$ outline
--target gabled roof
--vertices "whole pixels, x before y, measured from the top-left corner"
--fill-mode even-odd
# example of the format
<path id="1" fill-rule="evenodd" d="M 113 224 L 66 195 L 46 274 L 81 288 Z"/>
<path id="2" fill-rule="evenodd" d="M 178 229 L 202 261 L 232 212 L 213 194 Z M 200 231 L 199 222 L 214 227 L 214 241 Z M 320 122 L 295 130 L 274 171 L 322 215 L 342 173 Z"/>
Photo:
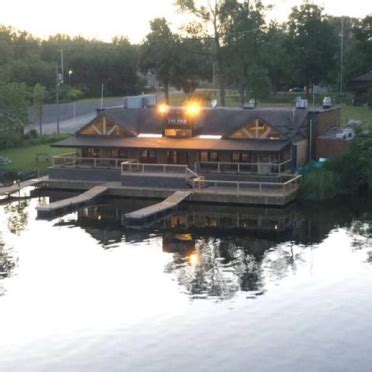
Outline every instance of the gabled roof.
<path id="1" fill-rule="evenodd" d="M 251 110 L 244 110 L 240 108 L 215 108 L 217 109 L 204 108 L 199 118 L 196 123 L 198 128 L 197 135 L 220 135 L 226 138 L 241 128 L 256 120 L 266 123 L 279 133 L 283 139 L 292 139 L 298 135 L 304 136 L 306 132 L 306 120 L 309 110 L 294 110 L 291 108 L 258 108 Z M 103 112 L 98 117 L 105 116 L 110 118 L 132 137 L 136 136 L 141 133 L 162 133 L 164 121 L 158 114 L 155 109 L 110 109 Z M 94 123 L 97 117 L 77 132 L 79 135 L 81 130 Z M 175 108 L 174 111 L 179 111 L 181 108 Z"/>
<path id="2" fill-rule="evenodd" d="M 196 137 L 179 139 L 166 137 L 158 138 L 140 138 L 136 137 L 126 138 L 113 137 L 91 136 L 73 136 L 52 145 L 54 147 L 65 147 L 69 148 L 80 147 L 111 147 L 134 148 L 176 150 L 217 151 L 280 151 L 289 144 L 289 141 L 283 140 L 271 140 L 249 139 L 240 140 L 238 139 L 203 139 Z"/>
<path id="3" fill-rule="evenodd" d="M 160 118 L 156 114 L 154 110 L 145 109 L 141 110 L 137 109 L 121 109 L 112 109 L 106 110 L 101 113 L 87 124 L 78 130 L 76 134 L 80 134 L 83 130 L 95 123 L 96 121 L 105 116 L 105 117 L 109 118 L 123 129 L 128 135 L 128 136 L 135 137 L 140 133 L 161 133 L 162 127 L 162 122 Z"/>
<path id="4" fill-rule="evenodd" d="M 368 72 L 367 73 L 357 77 L 352 80 L 354 82 L 372 82 L 372 71 Z"/>

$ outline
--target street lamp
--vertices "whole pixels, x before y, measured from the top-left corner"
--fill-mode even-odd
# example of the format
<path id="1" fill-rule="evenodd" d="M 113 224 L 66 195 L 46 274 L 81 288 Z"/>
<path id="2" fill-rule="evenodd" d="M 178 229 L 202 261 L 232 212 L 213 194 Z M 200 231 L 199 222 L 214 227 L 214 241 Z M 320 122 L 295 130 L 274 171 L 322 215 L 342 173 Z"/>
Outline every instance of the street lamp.
<path id="1" fill-rule="evenodd" d="M 58 67 L 57 65 L 56 72 L 56 95 L 57 113 L 57 134 L 61 133 L 60 132 L 59 113 L 59 88 L 63 83 L 63 76 L 62 74 L 58 72 Z"/>
<path id="2" fill-rule="evenodd" d="M 70 82 L 71 76 L 73 72 L 71 69 L 68 71 L 69 83 L 70 86 Z"/>

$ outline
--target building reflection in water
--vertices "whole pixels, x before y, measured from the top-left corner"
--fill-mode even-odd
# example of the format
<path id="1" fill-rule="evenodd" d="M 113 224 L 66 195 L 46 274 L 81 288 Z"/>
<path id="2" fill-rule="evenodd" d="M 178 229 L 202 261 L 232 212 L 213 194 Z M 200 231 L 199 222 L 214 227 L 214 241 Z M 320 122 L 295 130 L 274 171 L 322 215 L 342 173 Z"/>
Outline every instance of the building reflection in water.
<path id="1" fill-rule="evenodd" d="M 371 224 L 364 225 L 364 230 L 355 222 L 354 215 L 358 215 L 357 211 L 351 210 L 349 206 L 325 207 L 321 210 L 317 207 L 300 208 L 296 203 L 283 208 L 264 208 L 241 206 L 186 204 L 173 214 L 157 222 L 143 230 L 128 230 L 122 223 L 122 216 L 126 213 L 153 204 L 151 200 L 146 201 L 123 199 L 108 199 L 106 203 L 81 209 L 77 214 L 77 218 L 72 223 L 83 228 L 106 248 L 117 247 L 123 239 L 128 242 L 136 242 L 143 241 L 155 236 L 162 237 L 163 253 L 172 255 L 172 261 L 165 266 L 165 272 L 174 275 L 179 284 L 191 298 L 206 298 L 227 299 L 232 297 L 239 291 L 247 292 L 247 298 L 256 298 L 264 293 L 266 284 L 270 280 L 278 281 L 297 269 L 297 265 L 301 265 L 304 260 L 302 256 L 306 247 L 322 242 L 333 228 L 340 226 L 347 227 L 352 233 L 357 232 L 362 236 L 371 235 Z"/>

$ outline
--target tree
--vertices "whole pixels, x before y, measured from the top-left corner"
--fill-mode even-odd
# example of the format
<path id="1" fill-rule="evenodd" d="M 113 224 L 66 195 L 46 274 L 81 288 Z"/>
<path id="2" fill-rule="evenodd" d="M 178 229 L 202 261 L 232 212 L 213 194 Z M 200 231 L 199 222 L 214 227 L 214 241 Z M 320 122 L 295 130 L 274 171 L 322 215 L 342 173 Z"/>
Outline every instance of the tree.
<path id="1" fill-rule="evenodd" d="M 165 99 L 168 104 L 169 100 L 169 86 L 174 77 L 174 70 L 178 63 L 179 57 L 176 52 L 178 40 L 176 36 L 171 31 L 165 18 L 156 18 L 150 22 L 151 32 L 146 37 L 146 39 L 142 47 L 141 60 L 141 68 L 145 73 L 150 70 L 156 73 L 164 88 Z"/>
<path id="2" fill-rule="evenodd" d="M 221 105 L 225 107 L 225 64 L 223 54 L 223 35 L 225 32 L 224 16 L 225 8 L 231 0 L 177 0 L 176 4 L 181 11 L 193 14 L 202 22 L 207 31 L 210 26 L 212 29 L 212 35 L 214 47 L 214 57 L 217 67 L 217 71 L 220 93 Z"/>
<path id="3" fill-rule="evenodd" d="M 38 83 L 34 86 L 33 95 L 33 102 L 36 110 L 38 114 L 39 122 L 39 134 L 41 137 L 42 133 L 42 124 L 43 106 L 46 94 L 46 88 Z"/>
<path id="4" fill-rule="evenodd" d="M 335 70 L 335 56 L 338 49 L 339 42 L 338 37 L 333 27 L 323 15 L 323 9 L 317 5 L 307 2 L 300 6 L 292 8 L 288 23 L 289 31 L 289 36 L 287 48 L 287 52 L 291 57 L 291 66 L 295 80 L 300 84 L 304 86 L 308 86 L 312 83 L 330 82 L 331 79 L 330 72 Z"/>
<path id="5" fill-rule="evenodd" d="M 12 145 L 20 141 L 23 135 L 24 127 L 27 123 L 28 118 L 27 109 L 29 101 L 29 96 L 27 88 L 25 84 L 11 83 L 8 84 L 0 83 L 0 147 Z"/>
<path id="6" fill-rule="evenodd" d="M 262 58 L 264 27 L 265 23 L 264 18 L 264 14 L 265 8 L 260 1 L 246 2 L 241 3 L 236 0 L 231 0 L 225 4 L 223 11 L 223 15 L 226 31 L 223 39 L 230 63 L 228 69 L 231 78 L 234 83 L 240 86 L 240 97 L 241 105 L 243 105 L 245 100 L 245 92 L 248 88 L 250 95 L 259 96 L 265 91 L 270 90 L 270 85 L 267 78 L 267 72 L 264 66 Z"/>

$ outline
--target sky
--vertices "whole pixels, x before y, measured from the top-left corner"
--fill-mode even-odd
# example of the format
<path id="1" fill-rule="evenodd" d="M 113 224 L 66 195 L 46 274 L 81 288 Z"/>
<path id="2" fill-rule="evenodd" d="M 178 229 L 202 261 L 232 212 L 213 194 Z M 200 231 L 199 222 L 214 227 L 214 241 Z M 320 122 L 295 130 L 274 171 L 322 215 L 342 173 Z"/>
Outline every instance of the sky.
<path id="1" fill-rule="evenodd" d="M 106 41 L 110 41 L 114 35 L 127 36 L 131 42 L 136 43 L 141 42 L 149 31 L 149 20 L 158 17 L 165 17 L 171 24 L 174 32 L 191 18 L 176 13 L 175 0 L 59 0 L 0 0 L 0 24 L 12 26 L 18 29 L 25 30 L 39 37 L 45 38 L 49 35 L 60 33 L 67 34 L 74 36 L 79 35 L 89 38 L 94 38 Z M 338 16 L 350 16 L 362 18 L 368 14 L 372 14 L 372 0 L 355 0 L 351 1 L 333 0 L 317 0 L 316 3 L 324 7 L 326 13 Z M 290 12 L 291 7 L 301 4 L 302 0 L 262 0 L 267 4 L 271 4 L 275 7 L 268 15 L 269 19 L 285 20 Z"/>

